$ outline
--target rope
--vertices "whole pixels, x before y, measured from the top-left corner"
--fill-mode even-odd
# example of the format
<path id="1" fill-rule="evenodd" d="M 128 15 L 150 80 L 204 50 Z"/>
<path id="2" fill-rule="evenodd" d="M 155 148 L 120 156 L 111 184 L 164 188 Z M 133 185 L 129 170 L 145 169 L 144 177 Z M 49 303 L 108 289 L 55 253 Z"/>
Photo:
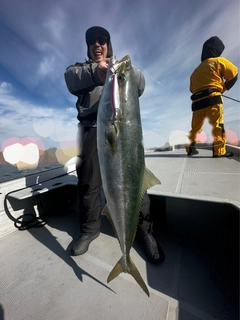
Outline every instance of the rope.
<path id="1" fill-rule="evenodd" d="M 9 218 L 10 219 L 14 222 L 14 226 L 19 230 L 21 231 L 26 230 L 32 228 L 38 228 L 44 226 L 47 222 L 47 221 L 35 216 L 32 214 L 24 214 L 20 216 L 17 218 L 13 217 L 8 208 L 7 202 L 7 198 L 10 194 L 20 190 L 23 190 L 21 189 L 17 190 L 15 190 L 8 193 L 6 195 L 4 199 L 4 206 L 5 212 Z M 28 220 L 24 219 L 28 216 L 32 216 L 33 218 Z"/>
<path id="2" fill-rule="evenodd" d="M 26 230 L 32 228 L 38 228 L 44 226 L 47 222 L 46 220 L 42 220 L 42 219 L 31 214 L 24 214 L 15 219 L 14 225 L 17 229 L 21 231 Z M 23 220 L 24 218 L 26 218 L 26 216 L 31 216 L 34 218 L 24 221 Z M 22 220 L 21 222 L 20 219 L 22 219 Z"/>

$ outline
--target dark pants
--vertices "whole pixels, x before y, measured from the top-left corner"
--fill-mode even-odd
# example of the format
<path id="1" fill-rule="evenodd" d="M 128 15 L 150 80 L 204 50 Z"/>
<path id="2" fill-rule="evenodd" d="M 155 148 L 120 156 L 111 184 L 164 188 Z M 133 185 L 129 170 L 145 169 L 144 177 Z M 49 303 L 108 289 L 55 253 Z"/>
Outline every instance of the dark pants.
<path id="1" fill-rule="evenodd" d="M 97 133 L 96 135 L 97 128 L 93 127 L 84 128 L 82 136 L 80 161 L 76 168 L 78 177 L 79 212 L 80 214 L 80 227 L 81 233 L 90 234 L 94 234 L 100 231 L 101 221 L 101 213 L 104 203 L 102 203 L 102 184 L 97 151 Z M 140 213 L 138 230 L 141 231 L 152 232 L 152 223 L 149 215 L 150 201 L 149 196 L 145 193 Z"/>

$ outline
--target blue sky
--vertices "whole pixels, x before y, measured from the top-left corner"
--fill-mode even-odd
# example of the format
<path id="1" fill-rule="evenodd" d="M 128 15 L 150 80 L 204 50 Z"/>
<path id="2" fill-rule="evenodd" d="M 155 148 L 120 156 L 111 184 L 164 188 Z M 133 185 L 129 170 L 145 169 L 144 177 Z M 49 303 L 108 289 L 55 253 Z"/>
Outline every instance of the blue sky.
<path id="1" fill-rule="evenodd" d="M 94 2 L 83 0 L 1 0 L 0 5 L 0 147 L 4 140 L 14 137 L 42 138 L 46 149 L 52 146 L 58 146 L 61 141 L 71 141 L 76 138 L 77 124 L 75 103 L 77 99 L 67 91 L 63 75 L 66 67 L 78 61 L 84 61 L 87 56 L 85 37 L 85 30 L 94 25 L 104 26 L 111 34 L 114 54 L 118 60 L 128 53 L 131 57 L 132 64 L 143 72 L 146 80 L 146 88 L 140 99 L 142 122 L 145 147 L 160 147 L 168 141 L 173 133 L 186 134 L 190 130 L 191 116 L 191 108 L 189 86 L 189 78 L 192 72 L 199 64 L 203 42 L 212 36 L 218 36 L 225 44 L 223 55 L 239 67 L 240 48 L 239 41 L 239 0 L 193 0 L 125 1 L 107 0 Z M 225 118 L 225 127 L 236 132 L 239 137 L 240 104 L 225 98 L 224 102 Z M 239 80 L 230 91 L 225 93 L 228 96 L 240 100 Z M 206 121 L 204 131 L 209 134 L 211 129 Z"/>

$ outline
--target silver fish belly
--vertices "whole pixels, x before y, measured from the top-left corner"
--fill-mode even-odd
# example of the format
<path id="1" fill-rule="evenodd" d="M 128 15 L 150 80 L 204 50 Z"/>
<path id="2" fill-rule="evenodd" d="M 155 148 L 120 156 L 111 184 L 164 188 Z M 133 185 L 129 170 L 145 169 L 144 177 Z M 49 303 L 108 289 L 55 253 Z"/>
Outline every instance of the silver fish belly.
<path id="1" fill-rule="evenodd" d="M 126 56 L 121 60 L 116 62 L 111 58 L 102 94 L 99 105 L 97 123 L 97 138 L 98 154 L 103 187 L 104 192 L 106 199 L 106 205 L 103 211 L 111 222 L 122 251 L 122 256 L 108 276 L 108 282 L 114 279 L 122 272 L 131 274 L 149 297 L 149 292 L 145 283 L 130 256 L 130 252 L 136 233 L 142 201 L 146 190 L 156 184 L 160 184 L 160 182 L 145 166 L 145 161 L 141 121 L 138 92 L 135 76 L 131 63 L 130 57 Z"/>

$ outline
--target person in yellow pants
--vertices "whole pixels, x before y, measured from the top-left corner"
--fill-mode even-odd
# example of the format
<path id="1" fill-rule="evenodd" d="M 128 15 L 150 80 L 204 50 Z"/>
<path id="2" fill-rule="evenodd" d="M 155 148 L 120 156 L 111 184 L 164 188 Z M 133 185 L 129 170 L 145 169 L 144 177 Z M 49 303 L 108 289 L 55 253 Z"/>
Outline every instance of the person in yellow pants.
<path id="1" fill-rule="evenodd" d="M 220 57 L 225 47 L 222 41 L 216 36 L 214 36 L 207 40 L 203 45 L 201 59 L 201 63 L 193 72 L 190 78 L 190 90 L 192 94 L 191 98 L 192 102 L 192 121 L 191 126 L 192 128 L 189 135 L 190 144 L 186 146 L 186 151 L 188 156 L 192 156 L 200 153 L 196 149 L 197 135 L 202 129 L 206 117 L 213 128 L 212 133 L 214 137 L 213 146 L 213 157 L 230 157 L 234 154 L 230 152 L 226 153 L 226 142 L 224 126 L 224 119 L 222 95 L 224 91 L 228 90 L 236 83 L 238 75 L 238 68 L 231 62 L 224 57 Z"/>

